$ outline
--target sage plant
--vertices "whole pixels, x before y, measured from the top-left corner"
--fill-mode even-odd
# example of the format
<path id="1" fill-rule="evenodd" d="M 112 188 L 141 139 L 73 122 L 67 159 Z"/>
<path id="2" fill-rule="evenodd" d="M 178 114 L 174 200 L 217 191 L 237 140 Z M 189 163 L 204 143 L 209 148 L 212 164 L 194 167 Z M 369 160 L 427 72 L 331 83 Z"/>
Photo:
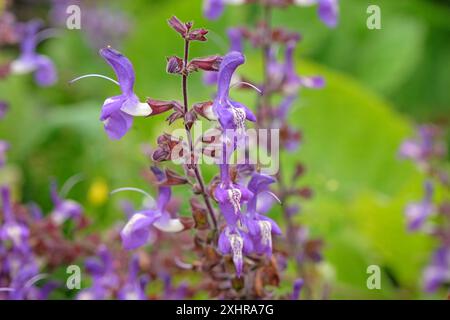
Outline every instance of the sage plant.
<path id="1" fill-rule="evenodd" d="M 280 149 L 289 152 L 297 151 L 300 143 L 302 134 L 298 129 L 291 126 L 288 121 L 289 115 L 298 97 L 299 91 L 303 88 L 319 89 L 325 85 L 324 78 L 317 76 L 308 76 L 298 75 L 295 66 L 295 50 L 301 39 L 301 35 L 280 26 L 273 26 L 272 15 L 274 10 L 287 8 L 292 5 L 304 6 L 317 4 L 319 18 L 330 28 L 336 27 L 338 19 L 338 0 L 295 1 L 289 0 L 256 0 L 228 1 L 204 0 L 204 13 L 207 18 L 214 20 L 219 18 L 225 8 L 225 4 L 257 4 L 262 18 L 253 26 L 244 26 L 232 27 L 227 30 L 231 50 L 243 51 L 245 42 L 249 43 L 254 49 L 259 49 L 261 53 L 263 79 L 253 79 L 244 75 L 235 77 L 245 82 L 239 88 L 256 87 L 261 91 L 256 104 L 256 126 L 260 128 L 270 128 L 280 130 Z M 286 180 L 284 169 L 285 164 L 280 163 L 274 190 L 282 204 L 283 215 L 287 229 L 285 246 L 289 257 L 295 259 L 297 267 L 297 274 L 299 278 L 295 283 L 302 283 L 293 288 L 305 287 L 306 297 L 310 298 L 314 295 L 312 291 L 314 278 L 314 272 L 308 271 L 310 265 L 320 261 L 322 241 L 318 239 L 311 239 L 307 228 L 295 222 L 295 217 L 301 208 L 297 205 L 290 205 L 290 201 L 298 203 L 295 198 L 301 198 L 306 199 L 312 196 L 312 191 L 307 187 L 298 187 L 298 181 L 305 169 L 302 163 L 297 163 L 292 179 Z M 207 73 L 204 78 L 206 84 L 212 84 L 218 81 L 213 74 Z M 281 61 L 277 55 L 279 51 L 284 52 Z M 327 294 L 325 289 L 322 298 Z M 298 297 L 298 292 L 292 296 Z"/>

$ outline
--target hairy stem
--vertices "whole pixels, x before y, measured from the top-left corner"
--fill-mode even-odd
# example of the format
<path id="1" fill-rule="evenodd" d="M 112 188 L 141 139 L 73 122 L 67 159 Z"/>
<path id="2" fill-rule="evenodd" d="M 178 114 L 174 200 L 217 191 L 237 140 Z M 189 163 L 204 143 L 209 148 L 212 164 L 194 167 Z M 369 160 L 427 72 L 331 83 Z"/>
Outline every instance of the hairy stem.
<path id="1" fill-rule="evenodd" d="M 195 159 L 192 164 L 196 179 L 198 184 L 208 212 L 213 224 L 214 230 L 217 230 L 217 222 L 213 208 L 209 197 L 207 193 L 203 177 L 199 167 Z M 185 119 L 184 123 L 186 132 L 188 138 L 188 142 L 190 151 L 190 156 L 194 155 L 194 145 L 192 139 L 191 131 L 189 126 L 186 120 L 186 114 L 189 112 L 188 99 L 187 82 L 188 74 L 185 69 L 182 78 L 182 88 L 184 108 Z M 186 69 L 188 63 L 189 51 L 189 40 L 185 40 L 184 51 L 184 65 Z"/>

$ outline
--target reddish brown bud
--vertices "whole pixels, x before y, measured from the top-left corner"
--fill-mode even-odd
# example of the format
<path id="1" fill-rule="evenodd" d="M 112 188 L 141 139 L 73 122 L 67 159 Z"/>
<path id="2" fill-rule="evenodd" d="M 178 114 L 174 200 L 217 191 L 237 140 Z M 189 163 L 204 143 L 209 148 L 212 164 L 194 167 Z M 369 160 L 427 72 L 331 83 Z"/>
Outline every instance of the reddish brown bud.
<path id="1" fill-rule="evenodd" d="M 148 98 L 147 100 L 147 104 L 149 105 L 152 110 L 151 116 L 152 115 L 156 115 L 165 112 L 174 108 L 174 109 L 178 110 L 182 110 L 182 107 L 179 102 L 175 101 L 165 101 Z"/>
<path id="2" fill-rule="evenodd" d="M 198 69 L 200 69 L 206 71 L 218 71 L 221 63 L 223 59 L 221 56 L 217 55 L 212 55 L 214 56 L 210 56 L 201 58 L 192 59 L 189 63 L 187 67 L 188 72 L 198 71 Z"/>
<path id="3" fill-rule="evenodd" d="M 312 197 L 313 196 L 313 192 L 311 188 L 305 187 L 298 189 L 297 192 L 298 195 L 306 199 L 308 199 Z"/>
<path id="4" fill-rule="evenodd" d="M 187 36 L 187 40 L 196 41 L 205 41 L 208 39 L 205 37 L 208 32 L 208 30 L 202 28 L 200 29 L 191 30 Z"/>
<path id="5" fill-rule="evenodd" d="M 0 79 L 3 79 L 7 77 L 10 73 L 11 72 L 10 67 L 10 63 L 5 63 L 7 64 L 0 65 Z"/>
<path id="6" fill-rule="evenodd" d="M 169 186 L 182 185 L 188 183 L 188 181 L 185 177 L 181 176 L 177 173 L 169 169 L 165 169 L 165 173 L 166 179 L 160 183 L 159 184 L 159 185 L 164 186 Z"/>
<path id="7" fill-rule="evenodd" d="M 201 116 L 209 120 L 216 120 L 217 118 L 214 113 L 212 109 L 213 102 L 211 101 L 205 101 L 207 102 L 202 102 L 194 104 L 193 107 L 194 111 Z"/>
<path id="8" fill-rule="evenodd" d="M 174 74 L 181 74 L 183 70 L 184 64 L 183 59 L 180 58 L 176 56 L 170 56 L 172 57 L 167 57 L 167 64 L 166 69 L 167 73 Z"/>
<path id="9" fill-rule="evenodd" d="M 172 16 L 168 21 L 169 26 L 175 30 L 177 32 L 183 37 L 185 37 L 188 31 L 188 26 L 179 20 L 176 16 Z"/>
<path id="10" fill-rule="evenodd" d="M 296 164 L 294 175 L 294 180 L 298 178 L 304 174 L 305 172 L 305 168 L 301 163 L 297 163 L 299 164 Z"/>
<path id="11" fill-rule="evenodd" d="M 200 203 L 197 198 L 190 198 L 190 203 L 193 215 L 193 218 L 195 222 L 195 228 L 201 230 L 205 230 L 209 228 L 209 224 L 207 216 L 207 210 Z"/>
<path id="12" fill-rule="evenodd" d="M 179 145 L 180 144 L 180 140 L 170 135 L 170 134 L 165 133 L 157 138 L 158 148 L 154 151 L 152 155 L 152 159 L 157 162 L 165 161 L 167 160 L 171 160 L 172 158 L 173 149 Z M 184 149 L 180 148 L 181 155 L 176 155 L 178 156 L 182 156 L 183 150 Z"/>
<path id="13" fill-rule="evenodd" d="M 180 110 L 175 110 L 175 112 L 173 112 L 169 117 L 165 120 L 168 121 L 170 125 L 171 124 L 178 119 L 183 118 L 184 114 L 184 112 Z"/>
<path id="14" fill-rule="evenodd" d="M 197 116 L 195 112 L 191 111 L 190 111 L 186 113 L 185 118 L 185 124 L 190 130 L 191 128 L 197 119 Z"/>

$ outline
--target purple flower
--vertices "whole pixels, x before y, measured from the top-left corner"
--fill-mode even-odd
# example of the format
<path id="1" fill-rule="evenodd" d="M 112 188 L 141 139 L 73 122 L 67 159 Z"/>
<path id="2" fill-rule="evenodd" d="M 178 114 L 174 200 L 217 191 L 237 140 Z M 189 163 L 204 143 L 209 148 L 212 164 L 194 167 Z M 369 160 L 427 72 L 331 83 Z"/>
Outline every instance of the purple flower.
<path id="1" fill-rule="evenodd" d="M 7 102 L 5 101 L 0 101 L 0 119 L 2 119 L 5 115 L 9 108 L 9 106 Z"/>
<path id="2" fill-rule="evenodd" d="M 221 174 L 220 179 L 221 179 L 220 183 L 217 187 L 214 192 L 214 197 L 218 202 L 220 210 L 226 221 L 229 226 L 235 226 L 242 217 L 241 209 L 241 205 L 251 199 L 253 196 L 252 192 L 247 188 L 238 184 L 232 182 L 230 178 L 229 171 L 229 164 L 220 164 L 220 170 Z"/>
<path id="3" fill-rule="evenodd" d="M 241 52 L 233 51 L 224 56 L 223 60 L 220 66 L 217 85 L 218 85 L 217 95 L 213 104 L 213 109 L 221 125 L 224 130 L 231 129 L 241 132 L 245 130 L 245 120 L 255 122 L 256 118 L 252 111 L 244 105 L 229 98 L 229 93 L 230 85 L 233 75 L 237 68 L 246 61 Z"/>
<path id="4" fill-rule="evenodd" d="M 232 258 L 236 269 L 236 273 L 239 278 L 241 274 L 243 269 L 243 255 L 251 253 L 253 249 L 252 241 L 246 232 L 244 232 L 236 227 L 226 226 L 222 232 L 219 237 L 218 246 L 219 249 L 222 254 L 232 254 Z"/>
<path id="5" fill-rule="evenodd" d="M 318 13 L 320 18 L 328 27 L 332 28 L 336 27 L 338 20 L 338 13 L 339 9 L 338 4 L 338 0 L 318 0 Z"/>
<path id="6" fill-rule="evenodd" d="M 144 277 L 139 277 L 139 263 L 138 256 L 133 256 L 130 263 L 129 269 L 129 273 L 125 283 L 119 291 L 118 294 L 118 298 L 121 300 L 146 300 L 146 295 L 145 290 L 147 285 L 149 281 L 148 277 L 142 276 Z"/>
<path id="7" fill-rule="evenodd" d="M 439 129 L 432 125 L 423 125 L 418 128 L 417 133 L 417 137 L 413 139 L 408 139 L 404 141 L 400 147 L 399 154 L 400 158 L 408 159 L 412 160 L 422 167 L 426 167 L 428 161 L 435 157 L 439 158 L 446 153 L 446 148 L 444 143 L 438 139 L 440 135 Z"/>
<path id="8" fill-rule="evenodd" d="M 211 20 L 215 20 L 219 18 L 222 14 L 224 10 L 225 4 L 232 4 L 237 5 L 242 4 L 246 1 L 244 0 L 204 0 L 203 6 L 203 10 L 204 14 L 207 18 Z"/>
<path id="9" fill-rule="evenodd" d="M 407 219 L 408 229 L 411 231 L 415 231 L 421 228 L 426 220 L 428 216 L 432 214 L 434 210 L 434 207 L 432 202 L 433 188 L 432 184 L 429 182 L 425 182 L 425 196 L 421 203 L 412 203 L 408 205 L 405 210 L 405 214 Z"/>
<path id="10" fill-rule="evenodd" d="M 13 249 L 17 249 L 21 252 L 25 252 L 29 251 L 28 243 L 29 233 L 29 229 L 23 224 L 18 222 L 14 219 L 12 206 L 11 205 L 11 199 L 10 192 L 9 188 L 5 187 L 1 187 L 0 191 L 2 200 L 3 223 L 0 227 L 0 238 L 2 246 L 11 243 Z"/>
<path id="11" fill-rule="evenodd" d="M 53 62 L 47 57 L 43 55 L 37 54 L 36 49 L 38 43 L 38 39 L 37 35 L 41 25 L 39 21 L 34 20 L 23 25 L 23 30 L 21 45 L 21 53 L 18 59 L 14 60 L 11 64 L 11 72 L 15 74 L 23 74 L 33 72 L 37 84 L 41 86 L 49 86 L 55 83 L 57 79 L 56 71 Z"/>
<path id="12" fill-rule="evenodd" d="M 9 149 L 10 146 L 8 142 L 1 140 L 0 141 L 0 168 L 4 166 L 6 162 L 6 153 Z"/>
<path id="13" fill-rule="evenodd" d="M 284 70 L 285 78 L 283 86 L 283 90 L 289 95 L 292 95 L 296 93 L 300 87 L 313 88 L 317 89 L 323 87 L 325 83 L 323 78 L 316 76 L 310 77 L 298 76 L 295 70 L 294 59 L 294 53 L 297 43 L 298 42 L 293 40 L 288 42 L 286 46 Z"/>
<path id="14" fill-rule="evenodd" d="M 117 76 L 118 82 L 102 75 L 92 74 L 81 76 L 71 81 L 74 82 L 82 78 L 95 76 L 105 78 L 119 85 L 123 94 L 117 96 L 111 97 L 105 100 L 102 109 L 100 119 L 104 124 L 105 129 L 110 139 L 117 140 L 122 138 L 132 126 L 133 116 L 148 116 L 153 112 L 147 103 L 141 103 L 133 91 L 135 79 L 135 75 L 133 67 L 129 59 L 124 56 L 119 52 L 109 47 L 100 50 L 100 54 L 113 69 Z"/>
<path id="15" fill-rule="evenodd" d="M 179 232 L 185 229 L 184 227 L 180 220 L 181 219 L 172 218 L 166 207 L 170 200 L 171 196 L 171 188 L 166 186 L 160 186 L 155 208 L 146 209 L 137 213 L 133 214 L 123 229 L 120 234 L 122 239 L 123 247 L 129 250 L 139 247 L 147 243 L 150 236 L 150 227 L 152 226 L 164 232 Z M 156 167 L 151 168 L 158 181 L 160 182 L 165 180 L 165 175 L 160 169 Z"/>
<path id="16" fill-rule="evenodd" d="M 250 235 L 253 240 L 254 249 L 257 254 L 265 254 L 270 257 L 272 253 L 272 234 L 280 235 L 282 232 L 276 222 L 258 212 L 257 211 L 257 203 L 258 195 L 265 193 L 270 194 L 269 185 L 277 181 L 274 178 L 263 174 L 255 173 L 250 180 L 247 188 L 253 193 L 253 197 L 249 201 L 247 205 L 247 213 L 245 223 L 248 229 Z"/>
<path id="17" fill-rule="evenodd" d="M 338 20 L 339 9 L 338 4 L 338 0 L 294 0 L 294 3 L 300 6 L 307 6 L 315 4 L 319 5 L 318 6 L 318 13 L 319 17 L 328 27 L 332 28 L 336 27 Z"/>
<path id="18" fill-rule="evenodd" d="M 119 284 L 119 278 L 115 271 L 113 257 L 111 253 L 106 246 L 103 245 L 98 249 L 97 256 L 86 259 L 85 264 L 86 271 L 92 276 L 92 286 L 79 292 L 77 296 L 77 300 L 101 300 L 110 298 L 113 292 Z"/>
<path id="19" fill-rule="evenodd" d="M 294 281 L 292 294 L 291 296 L 291 300 L 298 300 L 300 296 L 301 290 L 303 288 L 304 284 L 304 280 L 302 279 L 297 279 Z"/>
<path id="20" fill-rule="evenodd" d="M 105 129 L 111 139 L 121 139 L 131 127 L 134 116 L 147 116 L 151 114 L 151 109 L 147 103 L 141 103 L 133 91 L 135 76 L 132 64 L 127 58 L 117 51 L 109 47 L 100 50 L 100 54 L 114 70 L 116 74 L 122 93 L 121 95 L 112 97 L 105 100 L 102 110 L 100 120 L 104 122 Z"/>
<path id="21" fill-rule="evenodd" d="M 216 85 L 217 83 L 218 77 L 218 73 L 213 71 L 205 71 L 203 74 L 203 83 L 207 85 Z"/>
<path id="22" fill-rule="evenodd" d="M 82 214 L 82 209 L 81 205 L 76 202 L 72 200 L 66 200 L 61 198 L 58 193 L 56 183 L 52 183 L 51 188 L 51 198 L 54 206 L 53 210 L 50 214 L 52 221 L 57 225 L 61 225 L 66 221 L 70 219 L 74 219 L 75 220 L 80 218 Z"/>
<path id="23" fill-rule="evenodd" d="M 425 269 L 423 278 L 424 284 L 424 289 L 428 292 L 433 292 L 437 290 L 440 286 L 450 281 L 450 248 L 445 246 L 438 249 L 435 253 L 432 261 L 430 265 Z"/>
<path id="24" fill-rule="evenodd" d="M 182 283 L 177 287 L 174 286 L 172 282 L 172 277 L 167 273 L 163 273 L 160 277 L 162 280 L 164 285 L 163 294 L 163 299 L 166 300 L 182 300 L 186 298 L 188 288 L 187 283 Z"/>
<path id="25" fill-rule="evenodd" d="M 243 37 L 241 28 L 229 28 L 227 32 L 230 43 L 230 52 L 233 51 L 243 52 L 243 48 L 242 37 Z"/>

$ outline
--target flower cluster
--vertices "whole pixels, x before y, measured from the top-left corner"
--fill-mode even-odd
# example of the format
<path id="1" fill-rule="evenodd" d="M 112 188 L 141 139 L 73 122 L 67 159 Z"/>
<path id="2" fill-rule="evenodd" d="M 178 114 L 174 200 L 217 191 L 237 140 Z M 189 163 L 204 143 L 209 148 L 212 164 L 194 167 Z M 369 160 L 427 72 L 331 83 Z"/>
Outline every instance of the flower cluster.
<path id="1" fill-rule="evenodd" d="M 405 209 L 408 230 L 413 231 L 422 231 L 431 235 L 437 239 L 440 244 L 436 250 L 429 265 L 424 271 L 423 280 L 424 290 L 428 292 L 435 292 L 442 286 L 450 282 L 450 275 L 448 271 L 450 267 L 450 234 L 448 229 L 448 225 L 450 221 L 450 181 L 448 173 L 443 162 L 446 157 L 446 147 L 443 134 L 443 130 L 438 126 L 431 124 L 427 124 L 419 127 L 417 131 L 417 137 L 405 140 L 400 147 L 399 154 L 401 158 L 412 160 L 419 168 L 425 172 L 427 180 L 424 184 L 424 196 L 422 202 L 414 202 L 407 205 Z M 438 201 L 434 200 L 433 191 L 438 188 L 443 190 L 444 197 Z"/>
<path id="2" fill-rule="evenodd" d="M 273 27 L 271 21 L 271 14 L 274 9 L 286 7 L 293 4 L 301 6 L 317 4 L 320 19 L 329 27 L 337 26 L 338 1 L 295 1 L 273 0 L 265 1 L 252 0 L 239 2 L 233 1 L 205 1 L 204 10 L 206 18 L 217 19 L 222 12 L 226 3 L 240 4 L 245 3 L 256 3 L 260 5 L 263 18 L 254 28 L 246 27 L 233 27 L 228 29 L 228 36 L 230 44 L 230 51 L 244 52 L 244 42 L 249 43 L 253 49 L 261 49 L 264 65 L 264 77 L 261 82 L 241 75 L 233 75 L 234 85 L 242 89 L 250 87 L 256 88 L 260 93 L 258 100 L 256 116 L 256 125 L 260 128 L 268 128 L 280 130 L 280 146 L 289 153 L 297 150 L 301 141 L 301 132 L 288 123 L 289 114 L 302 88 L 321 89 L 325 84 L 324 78 L 317 76 L 308 76 L 298 75 L 295 65 L 295 50 L 302 37 L 298 33 L 289 31 L 282 27 Z M 321 260 L 322 240 L 310 238 L 307 228 L 294 223 L 295 216 L 300 210 L 299 205 L 289 205 L 289 201 L 296 197 L 309 198 L 312 194 L 310 189 L 306 187 L 297 187 L 298 180 L 304 174 L 304 166 L 298 163 L 293 178 L 289 181 L 285 181 L 281 164 L 277 175 L 278 187 L 274 191 L 282 202 L 285 221 L 287 226 L 286 239 L 289 256 L 294 257 L 298 265 L 302 266 L 309 262 L 316 263 Z M 250 235 L 279 234 L 280 230 L 273 221 L 254 214 L 254 200 L 250 200 L 247 210 L 250 216 L 255 217 L 257 222 L 246 221 L 239 230 L 248 230 Z M 246 239 L 246 235 L 236 238 L 235 234 L 227 230 L 236 239 L 237 247 L 241 247 L 246 251 L 254 250 L 270 254 L 271 237 L 265 236 L 258 244 L 251 248 L 242 245 L 253 242 Z M 206 72 L 203 79 L 206 84 L 218 84 L 219 93 L 222 79 L 214 73 Z M 265 181 L 258 190 L 270 191 L 269 184 L 275 182 L 272 177 L 263 177 L 256 174 L 251 181 Z M 311 287 L 311 281 L 305 273 L 299 272 L 298 276 L 306 279 L 298 280 L 306 283 L 306 287 Z M 260 196 L 266 199 L 264 203 L 270 204 L 274 201 L 268 197 L 267 193 Z M 259 192 L 249 186 L 249 191 L 253 193 Z M 267 245 L 261 246 L 262 241 Z M 254 229 L 257 224 L 259 229 Z M 281 58 L 278 53 L 282 52 Z M 277 105 L 274 101 L 279 101 Z"/>
<path id="3" fill-rule="evenodd" d="M 330 27 L 336 27 L 338 19 L 339 8 L 338 7 L 338 0 L 204 0 L 204 4 L 203 8 L 204 14 L 208 19 L 215 20 L 221 16 L 227 4 L 234 5 L 238 5 L 248 3 L 259 3 L 263 5 L 275 7 L 286 7 L 290 5 L 301 6 L 303 7 L 308 6 L 317 5 L 318 14 L 323 23 Z"/>

